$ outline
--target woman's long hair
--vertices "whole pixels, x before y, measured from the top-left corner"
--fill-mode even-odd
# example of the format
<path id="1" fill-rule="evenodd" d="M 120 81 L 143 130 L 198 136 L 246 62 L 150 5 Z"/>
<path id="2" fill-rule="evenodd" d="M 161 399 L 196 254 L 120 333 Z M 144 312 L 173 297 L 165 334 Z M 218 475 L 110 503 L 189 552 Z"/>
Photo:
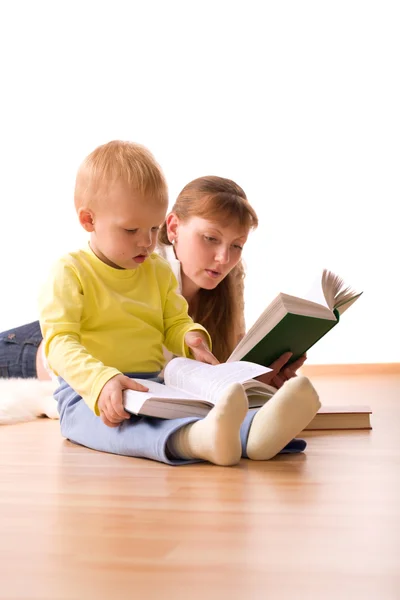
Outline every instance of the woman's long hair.
<path id="1" fill-rule="evenodd" d="M 194 303 L 194 307 L 191 313 L 191 317 L 206 328 L 211 337 L 213 345 L 213 353 L 222 363 L 227 359 L 239 341 L 240 336 L 244 334 L 244 279 L 245 273 L 241 260 L 214 289 L 208 290 L 203 288 L 199 290 L 198 301 Z M 184 187 L 171 210 L 184 222 L 195 216 L 219 222 L 225 225 L 235 222 L 250 229 L 256 228 L 258 224 L 258 219 L 254 210 L 249 203 L 243 189 L 231 180 L 214 176 L 208 176 L 196 179 Z M 164 223 L 159 234 L 159 245 L 172 245 L 168 239 L 166 223 Z"/>

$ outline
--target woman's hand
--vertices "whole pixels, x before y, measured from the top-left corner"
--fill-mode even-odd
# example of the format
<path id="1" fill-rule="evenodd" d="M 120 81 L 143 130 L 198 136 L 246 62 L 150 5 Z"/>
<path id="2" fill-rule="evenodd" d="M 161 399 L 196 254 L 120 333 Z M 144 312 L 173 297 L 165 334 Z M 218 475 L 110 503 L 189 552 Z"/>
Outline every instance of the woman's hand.
<path id="1" fill-rule="evenodd" d="M 286 352 L 270 365 L 272 371 L 255 378 L 258 380 L 279 389 L 285 382 L 293 377 L 297 376 L 297 370 L 303 365 L 307 358 L 306 353 L 288 366 L 287 364 L 293 354 L 290 352 Z"/>
<path id="2" fill-rule="evenodd" d="M 219 364 L 219 362 L 209 349 L 208 342 L 206 338 L 202 332 L 198 331 L 191 331 L 185 334 L 185 344 L 189 347 L 194 358 L 196 360 L 213 365 Z"/>

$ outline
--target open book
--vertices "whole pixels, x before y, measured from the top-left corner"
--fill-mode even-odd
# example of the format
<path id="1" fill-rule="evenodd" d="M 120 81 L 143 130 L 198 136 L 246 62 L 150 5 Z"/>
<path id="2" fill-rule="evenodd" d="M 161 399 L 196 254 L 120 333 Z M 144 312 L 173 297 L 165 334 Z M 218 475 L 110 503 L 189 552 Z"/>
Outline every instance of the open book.
<path id="1" fill-rule="evenodd" d="M 178 357 L 171 360 L 167 365 L 164 372 L 165 385 L 149 380 L 134 378 L 139 382 L 148 387 L 150 392 L 140 392 L 132 390 L 124 390 L 124 401 L 125 409 L 130 413 L 170 419 L 191 416 L 205 416 L 213 407 L 227 386 L 232 383 L 238 383 L 242 384 L 247 395 L 250 408 L 262 406 L 277 390 L 273 387 L 253 379 L 271 370 L 262 366 L 244 361 L 227 363 L 212 366 L 192 359 Z"/>
<path id="2" fill-rule="evenodd" d="M 274 387 L 252 379 L 271 370 L 245 361 L 226 363 L 214 366 L 185 358 L 174 358 L 168 364 L 164 373 L 166 385 L 143 379 L 134 379 L 149 388 L 148 392 L 124 390 L 124 401 L 125 409 L 133 414 L 150 416 L 169 419 L 191 416 L 204 417 L 218 401 L 223 391 L 230 383 L 237 382 L 242 384 L 246 392 L 250 408 L 260 407 L 269 400 L 276 391 Z M 371 429 L 370 419 L 371 409 L 367 406 L 321 406 L 317 414 L 304 430 L 363 429 Z"/>
<path id="3" fill-rule="evenodd" d="M 236 347 L 227 362 L 244 360 L 268 366 L 285 352 L 289 351 L 294 353 L 289 362 L 293 362 L 301 356 L 339 322 L 339 318 L 356 300 L 361 295 L 345 285 L 342 279 L 330 271 L 324 269 L 321 278 L 311 291 L 308 299 L 301 298 L 282 293 L 277 296 L 264 311 Z"/>

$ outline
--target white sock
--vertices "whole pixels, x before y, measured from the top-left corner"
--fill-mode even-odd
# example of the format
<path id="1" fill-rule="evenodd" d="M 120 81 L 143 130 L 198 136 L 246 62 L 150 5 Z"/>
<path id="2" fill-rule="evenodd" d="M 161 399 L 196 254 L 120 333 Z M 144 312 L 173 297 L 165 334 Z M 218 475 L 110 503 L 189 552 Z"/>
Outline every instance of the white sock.
<path id="1" fill-rule="evenodd" d="M 307 426 L 314 417 L 321 405 L 316 391 L 307 377 L 301 376 L 288 380 L 257 413 L 252 421 L 247 444 L 247 456 L 253 460 L 268 460 L 277 454 L 297 435 Z"/>
<path id="2" fill-rule="evenodd" d="M 248 410 L 248 400 L 242 386 L 236 383 L 229 386 L 223 393 L 214 407 L 205 418 L 183 427 L 174 433 L 167 445 L 174 456 L 186 459 L 202 459 L 221 466 L 229 466 L 237 464 L 240 460 L 242 453 L 241 449 L 240 428 Z"/>

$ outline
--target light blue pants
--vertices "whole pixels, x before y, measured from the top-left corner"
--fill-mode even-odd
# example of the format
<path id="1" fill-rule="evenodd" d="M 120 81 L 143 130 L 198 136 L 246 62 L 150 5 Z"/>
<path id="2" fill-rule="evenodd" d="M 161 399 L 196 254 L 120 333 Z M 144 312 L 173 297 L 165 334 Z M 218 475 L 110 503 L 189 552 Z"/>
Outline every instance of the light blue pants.
<path id="1" fill-rule="evenodd" d="M 132 415 L 130 419 L 123 421 L 119 427 L 113 428 L 109 427 L 103 423 L 100 417 L 96 416 L 78 394 L 63 380 L 59 378 L 60 386 L 55 392 L 60 418 L 61 433 L 66 438 L 73 442 L 98 451 L 134 457 L 140 457 L 154 460 L 172 465 L 188 464 L 201 461 L 173 458 L 167 450 L 167 443 L 171 436 L 182 427 L 200 419 L 196 417 L 191 417 L 167 420 L 158 418 Z M 241 427 L 242 456 L 247 458 L 246 451 L 247 441 L 252 421 L 257 411 L 253 408 L 248 413 Z M 295 453 L 303 451 L 306 445 L 305 441 L 294 439 L 281 451 L 285 453 Z M 128 373 L 129 377 L 158 380 L 157 373 Z"/>

